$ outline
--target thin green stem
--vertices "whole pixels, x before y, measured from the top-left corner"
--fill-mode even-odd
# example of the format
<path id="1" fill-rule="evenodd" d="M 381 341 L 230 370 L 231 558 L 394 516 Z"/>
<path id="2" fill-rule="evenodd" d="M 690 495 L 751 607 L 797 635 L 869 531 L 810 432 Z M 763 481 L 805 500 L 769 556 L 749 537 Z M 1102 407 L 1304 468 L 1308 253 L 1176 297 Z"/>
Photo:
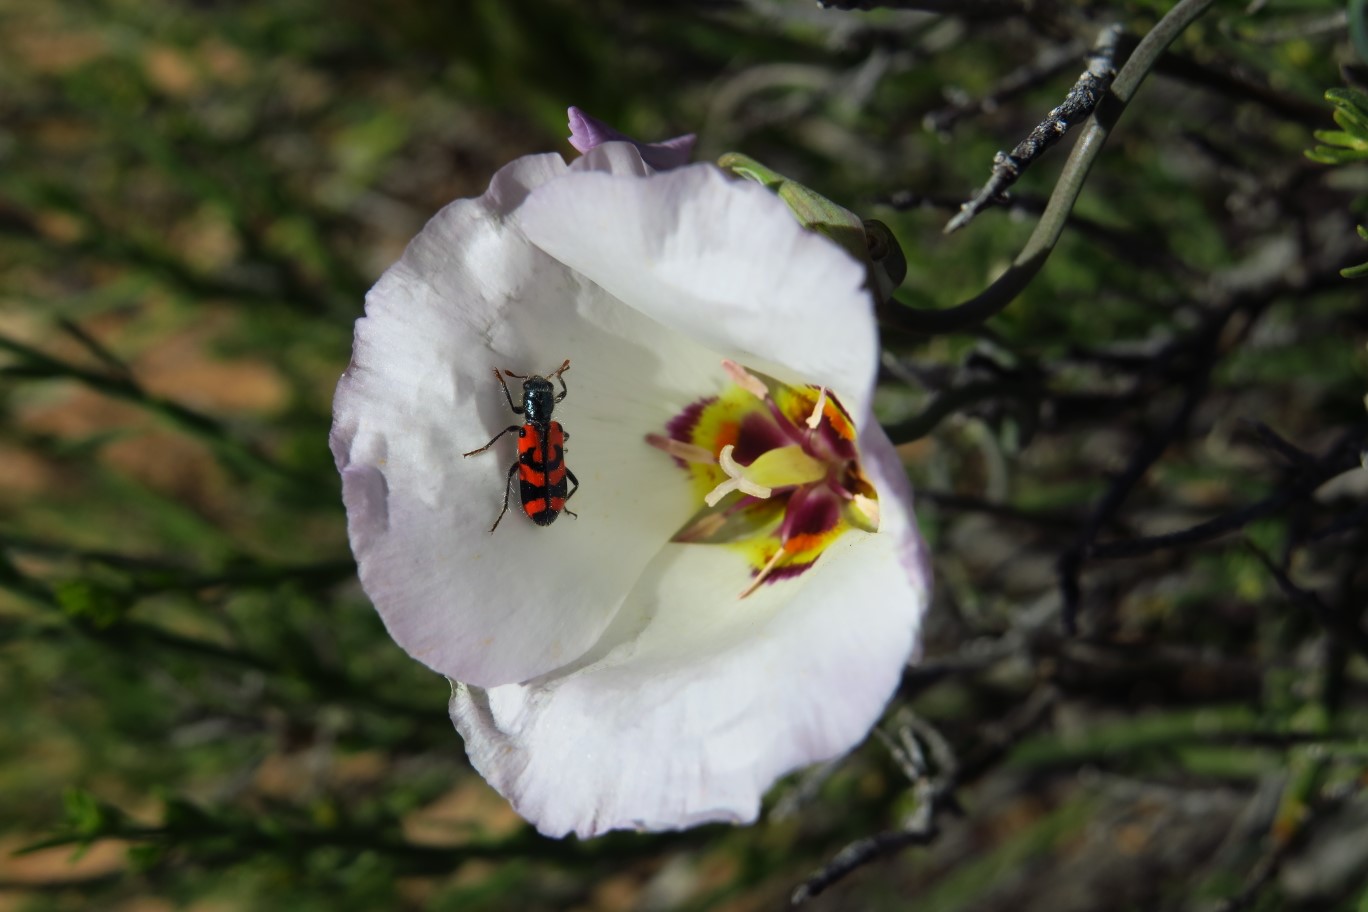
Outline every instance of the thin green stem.
<path id="1" fill-rule="evenodd" d="M 979 295 L 959 305 L 943 310 L 916 309 L 905 306 L 886 306 L 880 314 L 883 324 L 892 329 L 924 335 L 960 332 L 980 324 L 1005 309 L 1040 271 L 1061 235 L 1090 170 L 1113 126 L 1168 46 L 1185 29 L 1205 12 L 1216 0 L 1181 0 L 1144 38 L 1113 81 L 1110 94 L 1099 105 L 1065 165 L 1040 221 L 1009 269 Z"/>

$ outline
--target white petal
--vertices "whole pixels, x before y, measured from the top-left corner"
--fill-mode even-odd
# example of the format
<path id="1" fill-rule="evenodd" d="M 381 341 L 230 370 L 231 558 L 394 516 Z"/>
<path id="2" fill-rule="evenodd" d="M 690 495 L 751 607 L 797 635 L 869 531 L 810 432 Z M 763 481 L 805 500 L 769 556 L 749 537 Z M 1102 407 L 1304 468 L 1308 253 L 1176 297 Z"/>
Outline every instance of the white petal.
<path id="1" fill-rule="evenodd" d="M 783 202 L 758 184 L 730 179 L 712 165 L 692 165 L 640 180 L 640 166 L 623 152 L 626 144 L 612 143 L 596 148 L 573 164 L 570 175 L 534 190 L 515 216 L 527 236 L 544 250 L 634 308 L 719 353 L 791 384 L 813 383 L 833 388 L 853 414 L 864 413 L 877 367 L 877 332 L 863 267 L 832 242 L 801 227 Z"/>
<path id="2" fill-rule="evenodd" d="M 913 648 L 926 603 L 928 582 L 923 566 L 904 564 L 914 532 L 906 508 L 884 495 L 886 532 L 843 535 L 803 576 L 763 587 L 743 602 L 737 599 L 738 556 L 723 547 L 671 544 L 650 567 L 600 643 L 575 666 L 529 684 L 483 689 L 457 685 L 450 708 L 475 768 L 544 834 L 590 836 L 615 828 L 673 829 L 710 821 L 746 822 L 756 818 L 762 794 L 776 778 L 796 768 L 839 755 L 860 741 L 881 713 Z"/>
<path id="3" fill-rule="evenodd" d="M 633 311 L 530 245 L 505 217 L 533 187 L 566 171 L 555 155 L 521 159 L 499 173 L 484 198 L 455 202 L 435 217 L 367 297 L 367 316 L 357 324 L 353 362 L 338 385 L 332 441 L 363 584 L 396 641 L 414 657 L 449 677 L 487 686 L 527 680 L 573 660 L 597 641 L 650 558 L 693 511 L 685 478 L 645 444 L 643 438 L 724 377 L 716 355 Z M 569 396 L 555 412 L 570 434 L 565 461 L 583 486 L 571 502 L 580 519 L 563 517 L 551 528 L 538 528 L 519 514 L 517 493 L 495 536 L 488 533 L 502 501 L 507 469 L 517 449 L 512 435 L 480 456 L 461 458 L 507 426 L 517 423 L 491 373 L 494 366 L 544 374 L 569 357 Z"/>
<path id="4" fill-rule="evenodd" d="M 892 443 L 870 412 L 858 426 L 862 428 L 858 442 L 862 469 L 878 493 L 879 528 L 878 535 L 891 537 L 894 541 L 894 558 L 899 568 L 913 586 L 929 594 L 932 584 L 932 566 L 926 543 L 917 525 L 913 508 L 914 499 L 912 487 L 905 468 Z M 905 658 L 910 661 L 920 658 L 922 641 L 917 635 L 910 652 Z"/>

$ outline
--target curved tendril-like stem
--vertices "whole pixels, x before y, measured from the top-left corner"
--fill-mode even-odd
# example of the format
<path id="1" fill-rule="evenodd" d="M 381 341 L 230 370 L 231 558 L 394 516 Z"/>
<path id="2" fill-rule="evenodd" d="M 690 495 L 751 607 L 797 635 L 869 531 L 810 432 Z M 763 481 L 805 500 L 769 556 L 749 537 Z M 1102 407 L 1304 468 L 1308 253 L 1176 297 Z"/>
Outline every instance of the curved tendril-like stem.
<path id="1" fill-rule="evenodd" d="M 1114 124 L 1169 44 L 1216 0 L 1181 0 L 1146 35 L 1114 79 L 1110 93 L 1098 106 L 1065 165 L 1044 212 L 1033 233 L 1008 270 L 979 295 L 959 305 L 942 310 L 916 309 L 891 303 L 880 310 L 880 319 L 886 327 L 922 335 L 956 332 L 973 327 L 1004 310 L 1030 282 L 1043 265 L 1061 235 L 1069 213 L 1080 194 L 1089 171 Z"/>

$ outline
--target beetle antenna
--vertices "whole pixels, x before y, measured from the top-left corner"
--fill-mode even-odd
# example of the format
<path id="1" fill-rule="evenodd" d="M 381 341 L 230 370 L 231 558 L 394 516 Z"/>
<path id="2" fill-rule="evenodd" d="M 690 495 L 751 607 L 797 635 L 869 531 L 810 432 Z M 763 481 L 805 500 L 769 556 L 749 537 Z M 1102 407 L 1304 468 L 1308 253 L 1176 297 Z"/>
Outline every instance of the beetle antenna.
<path id="1" fill-rule="evenodd" d="M 557 378 L 570 367 L 570 360 L 566 359 L 560 367 L 554 371 L 548 374 L 548 378 L 557 377 Z"/>

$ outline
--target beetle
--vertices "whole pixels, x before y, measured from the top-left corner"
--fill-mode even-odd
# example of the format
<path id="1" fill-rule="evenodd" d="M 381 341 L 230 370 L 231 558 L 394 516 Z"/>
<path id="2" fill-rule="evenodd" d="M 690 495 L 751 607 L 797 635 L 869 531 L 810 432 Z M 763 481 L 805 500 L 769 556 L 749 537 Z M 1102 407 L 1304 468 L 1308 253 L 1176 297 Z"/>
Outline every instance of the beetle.
<path id="1" fill-rule="evenodd" d="M 468 457 L 487 451 L 504 435 L 518 432 L 518 458 L 508 469 L 503 506 L 490 531 L 494 532 L 508 509 L 510 492 L 515 475 L 519 478 L 521 504 L 528 517 L 539 526 L 551 525 L 562 511 L 577 518 L 565 505 L 577 490 L 580 483 L 564 463 L 564 445 L 569 436 L 560 423 L 552 419 L 554 406 L 564 400 L 568 391 L 562 374 L 571 366 L 567 358 L 559 368 L 545 376 L 538 375 L 526 376 L 495 368 L 494 373 L 513 412 L 526 418 L 522 425 L 510 425 L 483 446 L 462 455 Z M 515 404 L 503 376 L 522 380 L 522 406 Z M 554 392 L 553 378 L 559 381 L 561 390 L 558 395 Z"/>

